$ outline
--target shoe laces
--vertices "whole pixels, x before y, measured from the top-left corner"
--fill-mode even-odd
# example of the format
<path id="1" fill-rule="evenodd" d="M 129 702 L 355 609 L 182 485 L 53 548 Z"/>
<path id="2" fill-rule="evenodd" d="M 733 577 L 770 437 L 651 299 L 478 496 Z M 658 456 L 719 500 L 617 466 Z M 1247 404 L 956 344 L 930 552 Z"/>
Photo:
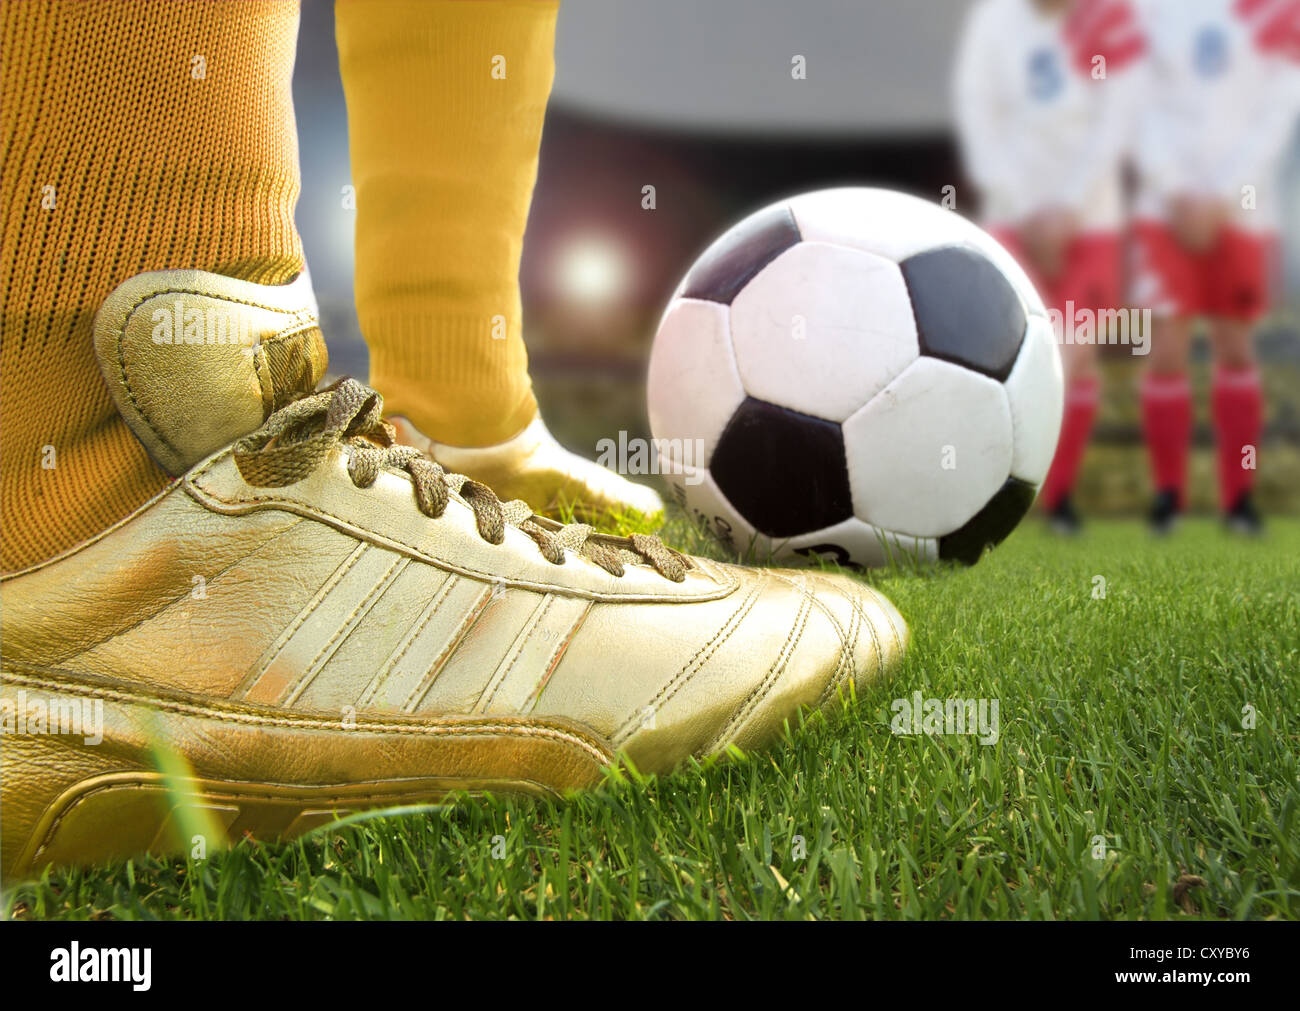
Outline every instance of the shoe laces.
<path id="1" fill-rule="evenodd" d="M 488 486 L 461 475 L 448 473 L 430 457 L 414 447 L 397 444 L 394 428 L 382 418 L 382 396 L 352 378 L 344 378 L 323 390 L 297 400 L 274 412 L 262 427 L 237 441 L 232 449 L 235 462 L 247 483 L 259 487 L 282 487 L 300 481 L 315 471 L 336 447 L 347 446 L 349 476 L 357 487 L 370 488 L 383 470 L 403 471 L 412 480 L 417 508 L 428 517 L 441 517 L 453 495 L 458 497 L 473 511 L 479 536 L 493 545 L 503 543 L 507 526 L 513 526 L 532 538 L 547 561 L 563 565 L 566 550 L 578 553 L 615 576 L 623 576 L 626 563 L 648 563 L 663 577 L 678 583 L 684 581 L 689 560 L 651 535 L 635 534 L 626 538 L 597 533 L 587 523 L 560 524 L 536 515 L 523 500 L 502 502 Z"/>

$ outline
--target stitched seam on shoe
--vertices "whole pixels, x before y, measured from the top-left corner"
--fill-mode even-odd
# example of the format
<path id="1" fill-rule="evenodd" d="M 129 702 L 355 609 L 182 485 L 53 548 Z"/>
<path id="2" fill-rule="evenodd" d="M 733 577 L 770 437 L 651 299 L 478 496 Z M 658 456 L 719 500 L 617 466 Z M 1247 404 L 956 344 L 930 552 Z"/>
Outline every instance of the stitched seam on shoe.
<path id="1" fill-rule="evenodd" d="M 512 643 L 513 656 L 508 667 L 492 687 L 491 694 L 485 701 L 481 699 L 476 703 L 473 712 L 485 712 L 508 679 L 519 660 L 527 644 L 553 605 L 555 599 L 553 595 L 547 595 L 533 614 L 526 625 L 516 637 L 517 646 Z"/>
<path id="2" fill-rule="evenodd" d="M 817 704 L 819 709 L 847 678 L 847 671 L 851 668 L 853 654 L 856 644 L 859 623 L 854 608 L 850 604 L 851 624 L 847 633 L 829 607 L 816 594 L 816 590 L 808 586 L 807 590 L 811 595 L 811 602 L 827 619 L 836 631 L 840 641 L 840 656 L 834 672 L 829 679 L 820 696 Z M 792 585 L 798 587 L 793 579 L 785 579 Z"/>
<path id="3" fill-rule="evenodd" d="M 297 682 L 285 692 L 283 705 L 291 705 L 320 673 L 316 666 L 324 655 L 326 664 L 343 642 L 356 628 L 405 567 L 410 564 L 410 560 L 398 557 L 388 567 L 380 578 L 344 619 L 329 639 L 305 667 Z M 330 648 L 339 640 L 339 647 Z"/>
<path id="4" fill-rule="evenodd" d="M 871 638 L 876 661 L 876 673 L 883 673 L 885 665 L 884 655 L 876 624 L 865 611 L 857 594 L 845 593 L 845 597 L 849 602 L 858 624 L 866 627 Z M 875 588 L 865 584 L 860 584 L 860 588 L 871 595 L 875 603 L 885 605 L 880 609 L 889 627 L 892 639 L 897 650 L 902 651 L 902 641 L 894 622 L 889 617 L 889 602 Z M 853 650 L 855 653 L 857 640 L 860 636 L 860 627 L 853 640 Z"/>
<path id="5" fill-rule="evenodd" d="M 427 605 L 424 612 L 408 632 L 404 640 L 398 644 L 396 655 L 392 653 L 356 702 L 359 707 L 370 704 L 390 677 L 393 670 L 406 655 L 424 630 L 436 615 L 441 605 L 460 578 L 454 575 L 448 575 L 445 581 L 437 590 Z"/>
<path id="6" fill-rule="evenodd" d="M 842 645 L 841 660 L 834 675 L 828 682 L 818 702 L 819 709 L 848 682 L 852 680 L 854 668 L 854 658 L 862 624 L 860 611 L 850 600 L 850 625 L 847 632 L 842 629 L 830 609 L 824 602 L 818 601 L 818 605 L 840 632 Z"/>
<path id="7" fill-rule="evenodd" d="M 801 595 L 802 599 L 799 613 L 777 658 L 762 682 L 752 690 L 733 716 L 704 749 L 704 753 L 711 753 L 726 740 L 734 736 L 779 680 L 795 651 L 807 624 L 807 620 L 812 608 L 812 593 L 806 590 Z"/>
<path id="8" fill-rule="evenodd" d="M 151 697 L 113 688 L 76 685 L 47 680 L 31 674 L 24 674 L 15 679 L 11 673 L 6 676 L 13 683 L 28 683 L 55 694 L 93 694 L 96 698 L 143 706 L 160 711 L 251 726 L 311 730 L 342 730 L 342 721 L 289 713 L 268 715 L 239 711 L 216 702 L 202 705 Z M 407 722 L 399 723 L 372 719 L 356 720 L 348 732 L 391 734 L 399 736 L 531 736 L 553 739 L 597 758 L 601 765 L 609 764 L 608 754 L 596 743 L 597 738 L 586 739 L 572 730 L 497 722 L 493 723 L 476 723 L 469 727 L 455 724 Z M 10 666 L 25 670 L 30 666 L 14 660 Z"/>
<path id="9" fill-rule="evenodd" d="M 232 452 L 229 448 L 209 460 L 207 464 L 188 473 L 183 479 L 211 498 L 224 503 L 238 506 L 263 504 L 291 511 L 296 507 L 305 511 L 309 518 L 327 517 L 350 529 L 346 535 L 354 537 L 377 537 L 413 552 L 420 560 L 443 570 L 493 582 L 498 580 L 497 575 L 489 571 L 455 563 L 430 555 L 421 547 L 395 535 L 379 533 L 355 521 L 302 501 L 278 496 L 246 496 L 232 500 L 224 497 L 199 481 L 209 470 Z M 506 583 L 518 588 L 614 603 L 646 600 L 669 603 L 691 603 L 723 599 L 737 588 L 739 581 L 730 576 L 718 592 L 693 596 L 668 597 L 661 593 L 610 592 L 593 589 L 574 588 L 545 583 L 528 583 L 517 580 Z M 385 472 L 409 481 L 409 476 L 395 471 Z M 352 532 L 361 529 L 361 535 Z"/>
<path id="10" fill-rule="evenodd" d="M 844 634 L 845 644 L 844 656 L 839 670 L 828 684 L 818 703 L 819 707 L 827 703 L 830 697 L 855 678 L 854 658 L 858 653 L 858 639 L 862 637 L 862 626 L 866 625 L 875 647 L 876 661 L 876 672 L 884 667 L 884 659 L 880 652 L 880 644 L 876 639 L 875 631 L 858 601 L 857 594 L 845 592 L 842 596 L 849 602 L 849 611 L 850 619 L 849 632 Z M 839 628 L 840 622 L 832 615 L 831 609 L 822 604 L 828 618 Z"/>
<path id="11" fill-rule="evenodd" d="M 150 299 L 177 294 L 190 294 L 220 302 L 239 304 L 261 309 L 281 315 L 291 314 L 291 311 L 241 299 L 213 295 L 209 292 L 180 288 L 169 288 L 162 291 L 153 291 L 143 295 L 125 309 L 120 329 L 115 332 L 120 381 L 133 408 L 149 429 L 170 452 L 183 458 L 183 453 L 163 435 L 137 400 L 127 372 L 124 354 L 124 339 L 131 319 L 142 304 Z M 269 339 L 279 339 L 296 327 L 303 328 L 304 321 L 293 311 L 294 324 L 285 328 Z"/>
<path id="12" fill-rule="evenodd" d="M 855 617 L 855 622 L 860 631 L 854 637 L 854 652 L 856 648 L 856 644 L 862 626 L 866 627 L 871 638 L 876 661 L 876 673 L 881 674 L 884 670 L 884 655 L 875 624 L 862 608 L 861 603 L 857 596 L 852 594 L 846 594 Z M 869 590 L 878 600 L 883 598 L 870 587 L 864 585 L 863 589 Z M 897 645 L 897 636 L 893 629 L 892 621 L 889 623 Z M 829 697 L 829 690 L 821 702 L 825 702 Z"/>
<path id="13" fill-rule="evenodd" d="M 862 608 L 861 601 L 854 595 L 851 599 L 854 609 L 860 611 L 872 637 L 877 660 L 878 670 L 884 671 L 884 654 L 877 631 L 876 625 Z M 881 611 L 890 630 L 890 634 L 896 648 L 902 651 L 902 642 L 897 629 L 888 615 L 888 610 L 882 606 Z M 873 588 L 863 584 L 862 589 L 870 593 L 876 603 L 888 605 L 888 601 L 877 591 Z"/>
<path id="14" fill-rule="evenodd" d="M 868 586 L 866 588 L 881 607 L 882 612 L 885 616 L 896 649 L 901 652 L 904 647 L 902 634 L 892 618 L 891 613 L 893 606 L 885 597 L 874 588 Z"/>
<path id="15" fill-rule="evenodd" d="M 235 691 L 236 696 L 247 696 L 287 647 L 298 630 L 353 567 L 373 546 L 359 541 L 357 548 L 338 566 L 300 609 L 293 619 L 277 636 L 248 671 Z"/>
<path id="16" fill-rule="evenodd" d="M 614 743 L 619 747 L 641 724 L 641 715 L 645 709 L 657 710 L 669 702 L 672 698 L 734 633 L 758 599 L 767 574 L 764 572 L 756 582 L 750 596 L 729 616 L 710 641 L 699 648 L 696 652 L 669 682 L 646 704 L 637 713 L 629 718 L 614 736 Z"/>
<path id="17" fill-rule="evenodd" d="M 576 620 L 572 622 L 568 633 L 560 641 L 549 657 L 541 678 L 524 704 L 521 715 L 527 715 L 534 711 L 544 691 L 563 658 L 569 646 L 586 620 L 594 605 L 593 601 L 588 600 Z"/>
<path id="18" fill-rule="evenodd" d="M 855 612 L 860 615 L 862 624 L 866 626 L 871 637 L 876 660 L 876 671 L 877 675 L 883 674 L 885 663 L 883 650 L 875 623 L 866 613 L 857 597 L 853 596 L 851 600 Z M 890 626 L 891 634 L 895 640 L 895 644 L 901 651 L 901 644 L 898 640 L 897 633 L 885 612 L 887 621 Z M 879 600 L 881 596 L 872 590 L 873 595 Z"/>
<path id="19" fill-rule="evenodd" d="M 493 592 L 491 588 L 486 588 L 476 599 L 471 609 L 463 615 L 459 624 L 426 671 L 409 694 L 402 707 L 402 712 L 413 713 L 434 685 L 447 664 L 460 648 L 470 631 L 477 623 L 489 605 Z"/>
<path id="20" fill-rule="evenodd" d="M 848 593 L 842 594 L 850 605 L 851 623 L 847 634 L 828 606 L 816 596 L 814 590 L 813 603 L 827 618 L 839 634 L 841 641 L 841 656 L 834 675 L 830 678 L 818 701 L 818 708 L 825 704 L 829 699 L 849 678 L 849 672 L 852 668 L 861 626 L 864 615 L 857 603 L 856 596 Z M 879 647 L 877 643 L 877 661 L 881 661 Z M 793 579 L 784 579 L 793 586 L 797 586 Z"/>
<path id="21" fill-rule="evenodd" d="M 125 785 L 120 783 L 106 783 L 77 795 L 74 801 L 51 822 L 39 845 L 34 851 L 31 859 L 34 863 L 48 848 L 62 823 L 81 802 L 102 792 L 126 789 L 143 789 L 146 784 Z M 236 801 L 279 800 L 283 799 L 274 793 L 264 792 L 227 790 L 217 792 L 221 798 Z M 355 804 L 357 798 L 347 794 L 335 797 L 311 798 L 313 804 L 327 806 L 351 801 Z M 509 782 L 524 784 L 535 787 L 540 791 L 553 794 L 557 792 L 554 787 L 536 780 L 512 777 Z M 297 784 L 281 784 L 294 789 L 313 789 L 309 786 L 301 787 Z M 361 781 L 366 782 L 408 782 L 410 777 L 399 780 L 389 781 Z M 383 808 L 382 804 L 375 809 Z"/>
<path id="22" fill-rule="evenodd" d="M 855 662 L 856 652 L 864 624 L 869 625 L 862 610 L 852 595 L 847 595 L 850 599 L 851 626 L 846 636 L 847 642 L 842 673 L 827 687 L 827 695 L 821 700 L 823 704 L 829 699 L 830 694 L 855 681 L 856 669 Z M 878 642 L 875 647 L 879 670 L 881 657 Z"/>

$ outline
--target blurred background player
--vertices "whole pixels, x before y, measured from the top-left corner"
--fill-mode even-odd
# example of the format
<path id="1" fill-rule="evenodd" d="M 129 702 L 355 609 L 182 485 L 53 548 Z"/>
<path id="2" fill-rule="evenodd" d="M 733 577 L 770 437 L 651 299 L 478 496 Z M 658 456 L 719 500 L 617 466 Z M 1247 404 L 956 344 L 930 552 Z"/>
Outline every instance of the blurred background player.
<path id="1" fill-rule="evenodd" d="M 1080 524 L 1070 496 L 1098 407 L 1100 380 L 1096 364 L 1096 343 L 1073 340 L 1074 311 L 1119 308 L 1121 292 L 1122 163 L 1134 116 L 1133 73 L 1145 46 L 1134 13 L 1124 0 L 980 0 L 971 12 L 959 48 L 954 80 L 957 123 L 967 173 L 981 193 L 983 222 L 1021 262 L 1050 308 L 1066 323 L 1058 332 L 1067 384 L 1065 415 L 1055 459 L 1041 493 L 1054 529 L 1075 532 Z"/>
<path id="2" fill-rule="evenodd" d="M 1147 0 L 1141 11 L 1150 48 L 1136 157 L 1140 178 L 1136 209 L 1136 298 L 1156 315 L 1152 351 L 1140 390 L 1143 422 L 1156 493 L 1150 519 L 1157 532 L 1167 532 L 1184 506 L 1193 412 L 1187 367 L 1193 320 L 1205 316 L 1214 362 L 1211 391 L 1221 509 L 1232 528 L 1256 533 L 1261 525 L 1251 495 L 1262 416 L 1262 392 L 1253 349 L 1253 325 L 1268 310 L 1275 267 L 1280 211 L 1278 188 L 1279 161 L 1297 121 L 1296 77 L 1300 53 L 1300 3 L 1295 0 Z"/>

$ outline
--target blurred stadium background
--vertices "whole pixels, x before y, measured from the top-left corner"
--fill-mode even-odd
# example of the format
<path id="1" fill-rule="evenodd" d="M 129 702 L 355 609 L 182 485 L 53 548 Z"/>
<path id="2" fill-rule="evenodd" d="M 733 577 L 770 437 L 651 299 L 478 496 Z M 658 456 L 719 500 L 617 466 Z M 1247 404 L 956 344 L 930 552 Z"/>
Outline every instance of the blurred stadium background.
<path id="1" fill-rule="evenodd" d="M 891 186 L 937 201 L 945 185 L 956 185 L 958 210 L 970 214 L 953 135 L 949 96 L 950 65 L 968 0 L 806 0 L 798 5 L 776 0 L 563 0 L 558 28 L 556 85 L 548 115 L 522 270 L 526 338 L 542 409 L 558 439 L 591 456 L 597 440 L 621 431 L 645 436 L 644 365 L 659 313 L 682 273 L 713 236 L 749 211 L 793 192 L 845 184 Z M 368 360 L 352 303 L 353 213 L 342 198 L 349 181 L 346 110 L 338 72 L 331 0 L 305 0 L 294 86 L 304 183 L 297 214 L 326 328 L 333 373 L 365 376 Z M 1300 511 L 1300 134 L 1293 138 L 1287 174 L 1286 298 L 1259 338 L 1270 411 L 1257 496 L 1265 511 Z M 1132 513 L 1144 507 L 1149 493 L 1134 390 L 1139 361 L 1117 346 L 1104 355 L 1106 390 L 1095 443 L 1089 451 L 1077 496 L 1083 510 Z M 1199 399 L 1192 507 L 1215 508 L 1207 402 L 1208 362 L 1202 346 L 1194 372 Z M 791 79 L 794 56 L 806 58 L 807 79 Z M 645 186 L 654 186 L 655 209 L 642 208 Z"/>

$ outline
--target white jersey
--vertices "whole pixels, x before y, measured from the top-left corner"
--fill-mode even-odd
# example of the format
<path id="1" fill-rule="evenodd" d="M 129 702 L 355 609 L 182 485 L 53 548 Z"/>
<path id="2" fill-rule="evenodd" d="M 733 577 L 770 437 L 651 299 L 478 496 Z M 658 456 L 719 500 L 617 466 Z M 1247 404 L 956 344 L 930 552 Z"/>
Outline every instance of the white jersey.
<path id="1" fill-rule="evenodd" d="M 1217 196 L 1233 204 L 1239 226 L 1256 231 L 1273 231 L 1280 225 L 1279 178 L 1281 156 L 1294 133 L 1300 112 L 1300 4 L 1297 0 L 1144 0 L 1139 10 L 1149 42 L 1136 155 L 1140 184 L 1136 210 L 1140 217 L 1164 218 L 1170 197 L 1180 194 Z"/>
<path id="2" fill-rule="evenodd" d="M 971 10 L 959 48 L 953 83 L 958 132 L 969 177 L 982 193 L 984 222 L 992 227 L 1017 225 L 1036 212 L 1050 208 L 1070 208 L 1086 230 L 1117 231 L 1123 222 L 1122 166 L 1137 111 L 1133 83 L 1145 47 L 1134 11 L 1125 0 L 1079 0 L 1067 13 L 1049 14 L 1029 0 L 979 0 Z"/>

